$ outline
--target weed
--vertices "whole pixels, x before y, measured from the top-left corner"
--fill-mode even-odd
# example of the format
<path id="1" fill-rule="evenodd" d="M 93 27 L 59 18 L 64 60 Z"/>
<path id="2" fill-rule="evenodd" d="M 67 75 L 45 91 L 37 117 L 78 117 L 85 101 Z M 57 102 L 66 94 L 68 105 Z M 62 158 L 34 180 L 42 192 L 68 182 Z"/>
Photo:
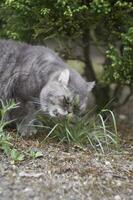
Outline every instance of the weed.
<path id="1" fill-rule="evenodd" d="M 89 145 L 91 147 L 95 150 L 101 150 L 102 153 L 105 153 L 105 149 L 107 151 L 109 151 L 113 144 L 114 148 L 118 150 L 120 146 L 119 144 L 119 140 L 116 122 L 114 114 L 112 111 L 106 109 L 106 110 L 101 111 L 97 116 L 93 117 L 89 117 L 89 113 L 82 117 L 76 117 L 76 119 L 75 119 L 70 115 L 67 117 L 63 119 L 58 119 L 39 116 L 40 121 L 43 123 L 42 129 L 43 127 L 43 131 L 45 131 L 48 133 L 43 141 L 45 141 L 52 138 L 56 139 L 57 141 L 67 143 L 68 145 L 73 144 L 83 149 L 85 145 Z M 17 149 L 13 147 L 12 142 L 12 138 L 6 130 L 5 127 L 13 121 L 7 121 L 6 118 L 7 112 L 14 108 L 18 107 L 18 105 L 11 101 L 6 104 L 5 106 L 1 100 L 0 117 L 1 115 L 0 122 L 0 149 L 4 151 L 4 153 L 10 157 L 14 163 L 18 162 L 23 160 L 25 156 L 27 156 L 31 158 L 37 158 L 42 156 L 42 152 L 38 151 L 34 151 L 30 150 L 27 154 L 20 153 Z M 111 117 L 106 118 L 105 120 L 102 115 L 103 114 L 104 114 L 109 112 Z M 109 118 L 109 119 L 111 123 L 108 123 L 108 118 Z M 109 124 L 113 125 L 112 128 Z"/>
<path id="2" fill-rule="evenodd" d="M 10 154 L 12 162 L 12 164 L 15 164 L 16 162 L 23 161 L 25 156 L 24 155 L 24 154 L 19 152 L 17 149 L 13 148 L 12 150 L 11 148 Z"/>
<path id="3" fill-rule="evenodd" d="M 68 144 L 74 144 L 82 148 L 85 146 L 83 145 L 87 145 L 89 144 L 93 149 L 97 150 L 101 149 L 102 153 L 105 153 L 105 149 L 109 151 L 111 146 L 111 149 L 113 144 L 118 151 L 119 141 L 117 129 L 115 117 L 112 111 L 108 110 L 102 110 L 101 113 L 96 116 L 92 118 L 89 117 L 89 114 L 87 114 L 83 117 L 78 117 L 74 122 L 71 116 L 70 116 L 66 118 L 58 120 L 54 118 L 47 118 L 41 117 L 40 121 L 41 120 L 45 126 L 49 127 L 49 130 L 47 135 L 45 139 L 43 140 L 45 141 L 48 139 L 53 138 L 57 139 L 60 142 L 64 142 Z M 109 127 L 108 120 L 103 118 L 101 114 L 105 114 L 105 111 L 107 114 L 107 112 L 111 114 L 111 121 L 113 121 L 109 124 L 113 124 L 113 127 Z"/>
<path id="4" fill-rule="evenodd" d="M 30 158 L 34 159 L 38 158 L 43 157 L 43 153 L 39 150 L 35 149 L 30 149 L 27 154 Z"/>
<path id="5" fill-rule="evenodd" d="M 18 149 L 13 148 L 12 139 L 13 139 L 10 134 L 5 130 L 7 129 L 5 129 L 7 125 L 12 124 L 10 123 L 14 121 L 12 120 L 13 121 L 8 121 L 7 118 L 8 112 L 12 110 L 13 109 L 17 108 L 19 105 L 12 101 L 7 102 L 9 103 L 4 104 L 2 100 L 0 100 L 0 106 L 1 104 L 0 111 L 0 149 L 3 150 L 4 153 L 12 159 L 12 163 L 14 163 L 18 161 L 22 161 L 24 159 L 24 155 L 17 150 Z"/>

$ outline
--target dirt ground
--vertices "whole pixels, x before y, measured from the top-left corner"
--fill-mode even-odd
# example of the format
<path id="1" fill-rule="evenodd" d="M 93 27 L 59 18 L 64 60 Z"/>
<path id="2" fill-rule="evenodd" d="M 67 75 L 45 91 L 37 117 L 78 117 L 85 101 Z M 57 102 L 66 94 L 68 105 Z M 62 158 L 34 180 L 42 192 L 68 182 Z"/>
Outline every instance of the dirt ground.
<path id="1" fill-rule="evenodd" d="M 57 145 L 57 143 L 53 142 L 42 144 L 38 142 L 39 138 L 25 140 L 15 139 L 15 143 L 22 151 L 26 151 L 29 148 L 36 148 L 42 151 L 43 156 L 36 159 L 27 159 L 15 165 L 11 164 L 10 160 L 0 152 L 0 200 L 62 200 L 60 199 L 69 200 L 133 200 L 133 119 L 132 121 L 133 112 L 131 108 L 132 100 L 127 106 L 120 110 L 117 113 L 119 132 L 121 133 L 122 143 L 122 150 L 119 152 L 113 151 L 105 155 L 96 153 L 88 148 L 84 150 L 72 147 L 68 148 L 63 145 Z"/>

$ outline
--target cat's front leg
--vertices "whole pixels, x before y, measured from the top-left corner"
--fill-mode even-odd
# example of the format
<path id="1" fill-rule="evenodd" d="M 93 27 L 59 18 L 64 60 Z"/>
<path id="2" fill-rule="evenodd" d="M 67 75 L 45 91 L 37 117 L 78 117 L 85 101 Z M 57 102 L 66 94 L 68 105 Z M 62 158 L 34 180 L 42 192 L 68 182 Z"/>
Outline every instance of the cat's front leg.
<path id="1" fill-rule="evenodd" d="M 34 122 L 35 120 L 28 115 L 29 116 L 27 116 L 18 124 L 17 125 L 17 129 L 19 134 L 21 134 L 21 136 L 30 137 L 28 136 L 35 135 L 37 132 L 37 130 L 34 124 Z"/>
<path id="2" fill-rule="evenodd" d="M 18 124 L 17 122 L 17 128 L 19 135 L 20 133 L 22 137 L 23 136 L 28 137 L 37 133 L 36 125 L 35 125 L 37 122 L 36 117 L 37 111 L 34 106 L 34 105 L 29 103 L 27 104 L 22 108 L 26 110 L 24 111 L 27 111 L 27 113 L 25 112 L 23 112 L 27 114 L 23 116 L 21 116 L 21 121 L 20 119 Z"/>

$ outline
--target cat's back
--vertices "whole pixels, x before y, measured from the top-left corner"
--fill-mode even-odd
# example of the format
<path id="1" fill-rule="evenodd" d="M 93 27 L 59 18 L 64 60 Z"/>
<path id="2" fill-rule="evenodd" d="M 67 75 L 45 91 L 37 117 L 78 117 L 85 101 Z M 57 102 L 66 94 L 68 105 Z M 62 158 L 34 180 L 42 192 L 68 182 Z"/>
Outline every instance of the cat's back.
<path id="1" fill-rule="evenodd" d="M 20 52 L 18 51 L 24 46 L 26 46 L 26 43 L 22 43 L 11 40 L 4 40 L 0 39 L 0 56 L 1 56 L 0 58 L 3 58 L 10 55 L 10 56 L 14 54 L 12 53 L 16 54 Z"/>
<path id="2" fill-rule="evenodd" d="M 4 70 L 11 68 L 16 66 L 17 68 L 20 64 L 22 67 L 26 65 L 40 65 L 40 63 L 49 63 L 47 64 L 53 63 L 63 64 L 62 60 L 57 56 L 55 52 L 48 48 L 40 45 L 31 45 L 26 43 L 18 42 L 11 40 L 0 40 L 0 72 L 4 67 Z"/>
<path id="3" fill-rule="evenodd" d="M 10 69 L 15 67 L 17 60 L 17 59 L 20 54 L 21 49 L 27 46 L 25 43 L 21 43 L 10 40 L 0 40 L 0 73 L 2 73 L 2 72 Z"/>

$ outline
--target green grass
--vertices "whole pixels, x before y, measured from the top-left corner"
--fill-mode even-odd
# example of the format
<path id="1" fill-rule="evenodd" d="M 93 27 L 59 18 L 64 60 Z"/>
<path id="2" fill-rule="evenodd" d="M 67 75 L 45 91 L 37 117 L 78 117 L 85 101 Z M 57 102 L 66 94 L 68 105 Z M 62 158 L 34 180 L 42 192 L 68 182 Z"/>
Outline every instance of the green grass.
<path id="1" fill-rule="evenodd" d="M 54 118 L 49 118 L 42 116 L 39 117 L 44 126 L 41 127 L 41 131 L 47 133 L 43 141 L 44 142 L 51 139 L 56 141 L 60 143 L 64 143 L 68 145 L 73 145 L 78 147 L 83 148 L 87 146 L 94 149 L 95 151 L 99 151 L 103 153 L 107 152 L 113 149 L 119 150 L 120 145 L 119 144 L 119 139 L 116 122 L 115 117 L 112 111 L 106 109 L 102 111 L 96 117 L 90 117 L 88 113 L 83 117 L 78 117 L 74 120 L 70 115 L 66 118 L 58 120 Z M 21 161 L 26 157 L 34 158 L 41 157 L 40 152 L 34 152 L 22 153 L 13 146 L 13 139 L 10 133 L 6 130 L 6 126 L 13 121 L 7 121 L 6 118 L 7 112 L 19 106 L 10 100 L 5 106 L 1 100 L 0 117 L 0 148 L 7 156 L 11 158 L 12 162 L 15 163 Z M 106 120 L 103 117 L 103 113 L 104 115 L 108 113 Z"/>
<path id="2" fill-rule="evenodd" d="M 90 114 L 86 114 L 83 118 L 78 117 L 75 121 L 70 117 L 60 120 L 59 120 L 52 118 L 41 117 L 41 121 L 43 122 L 44 126 L 48 133 L 45 139 L 43 140 L 45 141 L 52 138 L 56 139 L 57 141 L 66 143 L 70 145 L 71 144 L 78 146 L 83 149 L 86 145 L 90 145 L 90 147 L 97 151 L 101 150 L 103 154 L 106 151 L 110 151 L 111 148 L 119 149 L 119 140 L 116 122 L 115 117 L 112 111 L 108 110 L 102 110 L 101 113 L 94 117 L 93 118 L 88 115 Z M 102 115 L 105 114 L 103 115 L 108 114 L 106 119 L 104 119 Z"/>
<path id="3" fill-rule="evenodd" d="M 13 109 L 17 107 L 17 105 L 13 102 L 6 103 L 6 105 L 4 104 L 2 100 L 0 100 L 0 106 L 1 104 L 0 113 L 0 149 L 1 149 L 5 152 L 3 153 L 9 154 L 9 153 L 11 149 L 11 137 L 7 132 L 5 129 L 6 126 L 11 123 L 11 121 L 7 121 L 6 119 L 7 117 L 7 113 L 8 111 Z"/>
<path id="4" fill-rule="evenodd" d="M 7 102 L 9 103 L 4 104 L 2 100 L 0 100 L 0 106 L 1 104 L 0 111 L 0 148 L 7 156 L 11 158 L 13 164 L 14 163 L 18 161 L 22 161 L 24 159 L 24 155 L 18 151 L 18 150 L 13 147 L 13 142 L 12 144 L 13 138 L 12 139 L 11 134 L 8 133 L 6 129 L 7 125 L 11 124 L 12 122 L 13 121 L 8 121 L 7 118 L 7 113 L 11 110 L 17 108 L 19 105 L 13 102 L 14 101 Z"/>

